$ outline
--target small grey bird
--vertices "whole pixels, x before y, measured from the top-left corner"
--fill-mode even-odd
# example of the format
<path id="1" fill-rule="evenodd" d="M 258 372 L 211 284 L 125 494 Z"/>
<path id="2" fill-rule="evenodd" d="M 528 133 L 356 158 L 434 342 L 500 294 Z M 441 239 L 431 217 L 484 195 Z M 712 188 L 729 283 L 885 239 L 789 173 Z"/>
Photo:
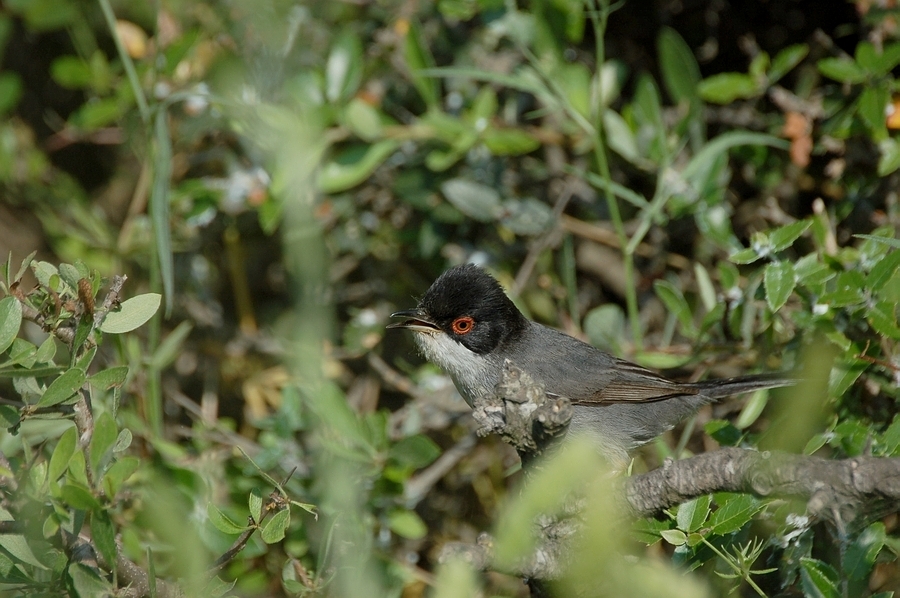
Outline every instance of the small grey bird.
<path id="1" fill-rule="evenodd" d="M 796 384 L 794 379 L 769 375 L 761 375 L 687 383 L 673 381 L 639 365 L 623 360 L 552 328 L 528 320 L 516 307 L 493 277 L 477 266 L 470 264 L 452 268 L 440 276 L 426 292 L 416 308 L 391 314 L 406 319 L 388 327 L 413 330 L 417 344 L 424 357 L 447 372 L 470 407 L 475 399 L 493 391 L 499 380 L 506 358 L 544 385 L 546 392 L 569 398 L 574 408 L 568 432 L 588 435 L 596 443 L 598 450 L 614 463 L 627 463 L 629 451 L 650 441 L 692 414 L 701 406 L 735 394 Z"/>

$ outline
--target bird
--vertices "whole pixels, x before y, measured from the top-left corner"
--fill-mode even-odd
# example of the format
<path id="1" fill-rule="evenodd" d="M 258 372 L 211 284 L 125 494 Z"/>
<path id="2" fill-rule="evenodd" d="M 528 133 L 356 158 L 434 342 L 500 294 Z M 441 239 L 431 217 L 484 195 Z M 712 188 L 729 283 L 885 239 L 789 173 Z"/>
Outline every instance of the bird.
<path id="1" fill-rule="evenodd" d="M 651 441 L 694 413 L 702 406 L 730 396 L 757 390 L 795 385 L 796 379 L 778 374 L 766 374 L 691 382 L 674 381 L 642 366 L 617 357 L 558 330 L 530 320 L 521 313 L 496 279 L 476 264 L 465 264 L 450 268 L 436 279 L 414 308 L 395 312 L 390 316 L 404 319 L 387 327 L 411 330 L 420 353 L 447 373 L 462 396 L 471 407 L 478 398 L 493 392 L 500 379 L 504 364 L 508 360 L 531 375 L 549 394 L 568 398 L 574 408 L 567 434 L 587 435 L 601 454 L 614 464 L 627 463 L 633 450 Z"/>

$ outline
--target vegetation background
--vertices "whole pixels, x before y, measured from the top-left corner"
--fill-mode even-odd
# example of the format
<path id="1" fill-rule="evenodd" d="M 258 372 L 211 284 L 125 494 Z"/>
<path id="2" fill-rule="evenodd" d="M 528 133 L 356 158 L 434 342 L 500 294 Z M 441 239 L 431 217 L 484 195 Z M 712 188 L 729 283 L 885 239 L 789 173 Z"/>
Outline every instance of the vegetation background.
<path id="1" fill-rule="evenodd" d="M 496 438 L 476 438 L 471 418 L 446 377 L 417 358 L 410 337 L 384 329 L 391 311 L 408 307 L 447 266 L 474 259 L 497 275 L 526 314 L 625 357 L 685 378 L 802 368 L 819 381 L 771 401 L 765 392 L 708 409 L 637 456 L 635 472 L 723 445 L 775 448 L 831 457 L 900 455 L 898 211 L 898 11 L 889 0 L 752 2 L 539 0 L 529 3 L 489 0 L 287 2 L 7 0 L 0 7 L 0 255 L 12 255 L 0 280 L 0 451 L 0 585 L 9 596 L 174 595 L 173 582 L 189 595 L 524 596 L 528 591 L 517 577 L 437 563 L 442 544 L 495 529 L 499 552 L 512 560 L 528 551 L 529 513 L 550 511 L 571 489 L 593 492 L 586 544 L 559 596 L 582 584 L 608 595 L 886 596 L 899 587 L 897 513 L 852 522 L 838 529 L 804 518 L 804 504 L 724 494 L 705 497 L 617 533 L 609 527 L 599 465 L 577 447 L 552 468 L 560 476 L 520 495 L 516 455 Z M 118 299 L 107 294 L 116 275 L 128 275 Z"/>

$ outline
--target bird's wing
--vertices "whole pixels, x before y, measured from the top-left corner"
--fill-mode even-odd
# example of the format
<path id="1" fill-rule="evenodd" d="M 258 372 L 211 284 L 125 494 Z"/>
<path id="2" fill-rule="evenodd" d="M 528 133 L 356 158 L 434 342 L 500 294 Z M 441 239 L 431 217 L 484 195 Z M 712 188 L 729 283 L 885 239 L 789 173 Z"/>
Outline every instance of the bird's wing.
<path id="1" fill-rule="evenodd" d="M 635 403 L 660 401 L 680 396 L 701 394 L 699 389 L 692 386 L 672 381 L 652 371 L 627 361 L 616 359 L 615 370 L 616 376 L 606 385 L 589 396 L 578 400 L 573 400 L 573 404 L 584 405 L 601 405 L 615 403 Z"/>

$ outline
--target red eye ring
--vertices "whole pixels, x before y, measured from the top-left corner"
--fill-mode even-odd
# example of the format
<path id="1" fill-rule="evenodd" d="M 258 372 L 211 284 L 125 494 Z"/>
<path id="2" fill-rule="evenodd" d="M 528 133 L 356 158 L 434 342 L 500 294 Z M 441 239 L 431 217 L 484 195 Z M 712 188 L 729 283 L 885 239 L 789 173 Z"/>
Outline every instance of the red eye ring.
<path id="1" fill-rule="evenodd" d="M 459 335 L 464 335 L 469 333 L 474 328 L 475 322 L 473 318 L 469 316 L 461 316 L 452 321 L 451 328 L 454 334 Z"/>

